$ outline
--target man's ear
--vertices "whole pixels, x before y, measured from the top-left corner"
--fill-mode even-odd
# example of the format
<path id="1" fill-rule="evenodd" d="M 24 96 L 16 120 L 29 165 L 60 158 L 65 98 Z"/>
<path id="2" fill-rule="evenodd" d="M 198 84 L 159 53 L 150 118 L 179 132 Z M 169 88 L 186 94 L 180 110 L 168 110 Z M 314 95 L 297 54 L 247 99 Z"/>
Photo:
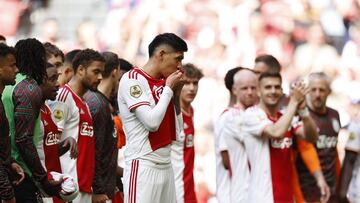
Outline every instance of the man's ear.
<path id="1" fill-rule="evenodd" d="M 79 74 L 79 76 L 83 76 L 85 73 L 85 67 L 83 65 L 79 65 L 79 66 L 75 74 Z"/>

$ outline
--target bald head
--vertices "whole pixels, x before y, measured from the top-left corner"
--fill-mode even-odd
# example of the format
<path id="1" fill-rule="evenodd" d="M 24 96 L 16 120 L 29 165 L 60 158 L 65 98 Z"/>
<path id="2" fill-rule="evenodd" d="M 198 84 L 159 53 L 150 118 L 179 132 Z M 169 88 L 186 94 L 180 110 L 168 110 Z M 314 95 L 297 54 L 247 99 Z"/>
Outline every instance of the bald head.
<path id="1" fill-rule="evenodd" d="M 252 70 L 247 69 L 243 69 L 239 71 L 234 75 L 234 83 L 232 91 L 234 95 L 235 95 L 237 99 L 237 103 L 240 104 L 245 108 L 249 107 L 253 105 L 257 102 L 257 83 L 258 79 L 256 75 Z"/>

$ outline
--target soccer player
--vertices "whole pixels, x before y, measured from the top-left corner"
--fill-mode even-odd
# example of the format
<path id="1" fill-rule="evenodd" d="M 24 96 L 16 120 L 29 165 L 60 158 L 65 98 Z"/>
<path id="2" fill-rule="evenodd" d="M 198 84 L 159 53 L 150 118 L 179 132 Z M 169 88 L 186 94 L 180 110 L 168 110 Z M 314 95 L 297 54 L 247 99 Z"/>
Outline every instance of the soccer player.
<path id="1" fill-rule="evenodd" d="M 74 74 L 74 69 L 72 63 L 74 58 L 79 51 L 80 53 L 80 50 L 78 48 L 67 53 L 65 56 L 64 64 L 59 68 L 58 67 L 59 77 L 59 81 L 60 87 L 64 86 L 66 84 L 70 81 Z"/>
<path id="2" fill-rule="evenodd" d="M 90 112 L 86 103 L 83 99 L 83 95 L 89 90 L 95 91 L 102 78 L 102 73 L 104 69 L 105 61 L 101 54 L 91 49 L 86 49 L 79 52 L 74 58 L 73 63 L 75 74 L 72 78 L 69 83 L 65 85 L 60 89 L 55 102 L 48 102 L 54 116 L 54 119 L 58 127 L 62 134 L 61 141 L 68 137 L 72 137 L 77 141 L 78 147 L 78 155 L 77 159 L 72 159 L 69 151 L 60 157 L 62 172 L 73 177 L 78 181 L 79 187 L 79 194 L 73 203 L 91 202 L 91 189 L 93 181 L 95 162 L 95 150 L 93 132 L 93 124 Z"/>
<path id="3" fill-rule="evenodd" d="M 95 153 L 95 170 L 92 188 L 93 192 L 92 199 L 93 202 L 104 202 L 113 198 L 115 193 L 116 181 L 117 157 L 118 153 L 117 144 L 116 133 L 114 129 L 114 123 L 112 117 L 110 100 L 112 91 L 119 83 L 120 75 L 119 62 L 118 57 L 115 53 L 109 52 L 101 53 L 105 60 L 105 66 L 103 74 L 103 78 L 100 83 L 97 91 L 88 91 L 84 96 L 84 98 L 89 107 L 93 121 L 94 131 Z"/>
<path id="4" fill-rule="evenodd" d="M 236 96 L 236 102 L 234 106 L 229 108 L 224 120 L 225 125 L 220 136 L 224 137 L 228 150 L 230 161 L 230 166 L 232 175 L 230 181 L 230 202 L 246 202 L 248 190 L 250 174 L 247 156 L 246 154 L 241 126 L 242 119 L 245 109 L 256 104 L 258 100 L 257 91 L 257 75 L 251 70 L 243 68 L 236 73 L 234 77 L 234 84 L 231 92 Z"/>
<path id="5" fill-rule="evenodd" d="M 315 122 L 318 130 L 319 138 L 316 144 L 314 145 L 320 161 L 322 172 L 330 189 L 331 194 L 329 202 L 338 202 L 338 200 L 336 188 L 338 183 L 337 179 L 340 171 L 338 170 L 340 167 L 338 155 L 336 145 L 337 147 L 337 138 L 341 126 L 338 112 L 330 107 L 326 106 L 327 97 L 331 93 L 330 84 L 331 82 L 328 76 L 322 72 L 315 73 L 311 73 L 308 77 L 309 81 L 309 89 L 310 91 L 306 98 L 308 107 L 310 111 L 311 116 Z M 301 156 L 298 156 L 296 162 L 298 174 L 302 192 L 306 202 L 319 202 L 322 197 L 321 191 L 319 190 L 317 181 L 315 180 L 313 176 L 308 170 L 301 157 L 304 157 L 302 148 L 298 148 L 299 152 Z M 304 140 L 298 140 L 298 143 L 305 142 Z"/>
<path id="6" fill-rule="evenodd" d="M 302 157 L 304 162 L 308 169 L 313 175 L 317 182 L 319 188 L 322 194 L 322 198 L 325 202 L 330 196 L 329 188 L 326 183 L 325 179 L 321 170 L 320 162 L 317 155 L 315 147 L 311 143 L 305 142 L 301 142 L 296 145 L 293 151 L 293 160 L 296 160 L 298 155 L 298 149 L 302 150 Z M 255 73 L 259 76 L 265 72 L 270 72 L 281 73 L 281 65 L 277 59 L 273 56 L 268 54 L 263 55 L 259 55 L 255 60 L 255 64 L 254 69 Z M 304 198 L 302 194 L 295 164 L 294 162 L 293 171 L 293 178 L 294 190 L 296 202 L 304 202 Z M 289 98 L 284 94 L 280 100 L 280 108 L 279 106 L 281 112 L 285 111 L 287 104 L 288 106 Z"/>
<path id="7" fill-rule="evenodd" d="M 181 138 L 177 134 L 175 108 L 173 98 L 174 92 L 181 90 L 181 78 L 183 74 L 181 70 L 182 66 L 182 60 L 187 49 L 187 43 L 176 35 L 172 33 L 164 33 L 156 36 L 149 45 L 149 59 L 143 68 L 135 68 L 124 74 L 120 82 L 118 96 L 118 101 L 121 118 L 126 136 L 127 147 L 124 153 L 125 162 L 124 175 L 124 190 L 125 202 L 176 202 L 174 179 L 171 162 L 170 147 L 172 140 Z"/>
<path id="8" fill-rule="evenodd" d="M 230 179 L 231 173 L 229 169 L 231 167 L 229 166 L 230 160 L 229 162 L 228 148 L 225 141 L 221 135 L 223 129 L 225 124 L 224 119 L 225 118 L 229 108 L 233 106 L 236 102 L 236 96 L 232 92 L 234 81 L 234 75 L 243 68 L 237 67 L 229 70 L 226 74 L 224 79 L 225 85 L 228 90 L 230 95 L 228 108 L 224 110 L 217 120 L 214 125 L 215 145 L 216 170 L 216 194 L 217 200 L 221 203 L 225 203 L 230 202 Z"/>
<path id="9" fill-rule="evenodd" d="M 47 62 L 53 65 L 57 68 L 61 68 L 63 66 L 64 62 L 64 55 L 62 51 L 56 46 L 55 45 L 50 43 L 51 42 L 45 42 L 44 45 L 46 53 L 46 58 Z"/>
<path id="10" fill-rule="evenodd" d="M 191 105 L 192 101 L 195 99 L 198 89 L 198 85 L 199 81 L 203 76 L 202 72 L 195 65 L 188 63 L 183 66 L 184 71 L 185 75 L 184 79 L 185 83 L 181 91 L 180 96 L 180 105 L 182 113 L 185 139 L 177 142 L 173 142 L 172 149 L 172 163 L 174 171 L 175 179 L 176 194 L 178 203 L 185 202 L 193 202 L 193 203 L 197 202 L 195 191 L 195 186 L 193 173 L 194 167 L 195 152 L 194 147 L 194 139 L 195 131 L 194 127 L 193 120 L 194 111 Z"/>
<path id="11" fill-rule="evenodd" d="M 9 134 L 9 124 L 7 119 L 2 101 L 0 100 L 0 160 L 0 201 L 6 203 L 15 202 L 14 190 L 12 185 L 12 181 L 14 178 L 11 172 L 14 171 L 19 176 L 14 180 L 16 185 L 22 181 L 24 177 L 24 173 L 21 167 L 17 163 L 12 161 L 11 154 L 11 146 Z M 6 85 L 15 85 L 15 79 L 18 69 L 16 65 L 15 54 L 15 49 L 4 44 L 0 44 L 0 97 Z"/>
<path id="12" fill-rule="evenodd" d="M 49 63 L 48 63 L 46 68 L 47 76 L 44 82 L 40 86 L 42 90 L 44 103 L 40 111 L 41 124 L 39 141 L 37 144 L 37 149 L 39 156 L 41 162 L 44 168 L 46 168 L 49 180 L 52 177 L 51 172 L 55 172 L 62 173 L 60 161 L 59 157 L 63 155 L 66 151 L 70 150 L 71 157 L 76 158 L 78 153 L 76 139 L 69 137 L 60 142 L 61 134 L 53 119 L 51 111 L 46 102 L 46 100 L 55 100 L 59 89 L 58 76 L 57 67 Z M 54 202 L 58 203 L 65 202 L 56 196 L 51 198 L 43 198 L 43 202 Z"/>
<path id="13" fill-rule="evenodd" d="M 339 202 L 344 203 L 350 203 L 348 202 L 356 203 L 360 203 L 360 192 L 359 194 L 360 186 L 360 116 L 359 111 L 360 107 L 359 102 L 358 100 L 355 107 L 358 111 L 356 116 L 350 123 L 348 127 L 349 135 L 348 140 L 345 147 L 345 156 L 342 167 L 339 188 Z"/>
<path id="14" fill-rule="evenodd" d="M 246 152 L 249 160 L 251 170 L 249 192 L 248 197 L 246 202 L 293 202 L 292 177 L 292 165 L 291 156 L 292 138 L 293 134 L 312 141 L 317 139 L 316 127 L 308 114 L 304 108 L 306 103 L 304 101 L 306 89 L 303 83 L 295 83 L 290 98 L 286 111 L 283 115 L 279 112 L 279 101 L 283 94 L 281 86 L 282 81 L 280 73 L 273 73 L 265 72 L 259 76 L 259 93 L 260 100 L 259 104 L 247 109 L 244 115 L 243 124 L 241 122 Z M 299 110 L 303 125 L 299 124 L 291 126 L 292 120 L 295 114 Z"/>
<path id="15" fill-rule="evenodd" d="M 29 38 L 17 42 L 16 47 L 16 61 L 19 71 L 16 77 L 16 84 L 13 86 L 7 86 L 4 91 L 2 97 L 6 113 L 9 120 L 12 156 L 20 165 L 24 170 L 26 176 L 22 183 L 15 187 L 16 202 L 37 202 L 39 193 L 35 183 L 39 183 L 47 194 L 53 196 L 58 195 L 60 190 L 61 181 L 48 180 L 46 171 L 42 166 L 36 148 L 35 144 L 39 138 L 40 119 L 39 118 L 40 109 L 43 103 L 42 96 L 42 92 L 40 86 L 43 82 L 46 76 L 46 71 L 45 50 L 43 46 L 38 40 Z"/>

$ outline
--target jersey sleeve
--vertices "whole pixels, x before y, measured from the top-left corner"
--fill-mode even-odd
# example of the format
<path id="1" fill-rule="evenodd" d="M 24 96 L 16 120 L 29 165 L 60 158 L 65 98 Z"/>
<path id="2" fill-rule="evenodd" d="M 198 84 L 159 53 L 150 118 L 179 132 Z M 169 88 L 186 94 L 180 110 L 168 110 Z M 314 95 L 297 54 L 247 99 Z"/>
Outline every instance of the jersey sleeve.
<path id="1" fill-rule="evenodd" d="M 124 80 L 121 80 L 120 85 L 119 92 L 119 96 L 123 99 L 126 104 L 129 111 L 133 111 L 138 107 L 144 105 L 150 105 L 149 99 L 147 97 L 147 91 L 149 91 L 149 88 L 146 88 L 146 87 L 140 79 L 130 79 L 125 77 Z"/>
<path id="2" fill-rule="evenodd" d="M 360 128 L 358 123 L 351 122 L 348 128 L 349 134 L 348 140 L 345 147 L 348 150 L 356 152 L 360 152 Z"/>
<path id="3" fill-rule="evenodd" d="M 67 103 L 59 101 L 55 101 L 48 104 L 52 112 L 53 119 L 56 124 L 58 128 L 58 130 L 62 132 L 66 123 L 66 122 L 70 117 L 71 113 L 71 109 L 70 107 Z"/>
<path id="4" fill-rule="evenodd" d="M 246 119 L 244 119 L 243 131 L 248 135 L 257 136 L 259 137 L 262 136 L 262 133 L 265 127 L 272 124 L 272 123 L 268 118 L 266 114 L 263 110 L 258 107 L 250 107 L 250 108 L 246 110 L 244 115 Z"/>
<path id="5" fill-rule="evenodd" d="M 232 112 L 230 116 L 229 114 L 225 119 L 224 117 L 224 127 L 221 133 L 223 134 L 221 136 L 226 138 L 229 137 L 235 138 L 236 140 L 241 141 L 243 140 L 243 135 L 242 131 L 243 125 L 243 121 L 242 116 L 240 112 Z"/>

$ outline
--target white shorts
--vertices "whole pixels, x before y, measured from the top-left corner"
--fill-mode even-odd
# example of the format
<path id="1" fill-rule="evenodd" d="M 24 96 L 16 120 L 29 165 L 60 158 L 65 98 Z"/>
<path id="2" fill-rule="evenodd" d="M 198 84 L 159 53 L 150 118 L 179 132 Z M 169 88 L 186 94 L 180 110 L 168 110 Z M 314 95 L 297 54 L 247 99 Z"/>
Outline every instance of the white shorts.
<path id="1" fill-rule="evenodd" d="M 162 203 L 175 203 L 176 199 L 174 179 L 173 171 L 171 165 L 172 164 L 156 164 L 152 162 L 143 160 L 132 160 L 131 165 L 126 165 L 124 171 L 124 203 L 155 203 L 153 202 Z"/>

